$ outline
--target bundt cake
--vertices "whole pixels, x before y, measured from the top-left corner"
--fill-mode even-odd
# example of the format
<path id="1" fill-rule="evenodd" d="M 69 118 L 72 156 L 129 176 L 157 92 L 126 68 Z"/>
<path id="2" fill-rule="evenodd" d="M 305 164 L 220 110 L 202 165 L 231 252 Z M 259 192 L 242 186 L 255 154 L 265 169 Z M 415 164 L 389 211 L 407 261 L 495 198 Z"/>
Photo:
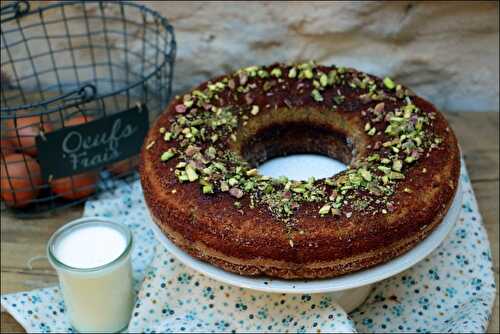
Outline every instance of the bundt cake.
<path id="1" fill-rule="evenodd" d="M 460 161 L 456 138 L 442 114 L 431 104 L 388 77 L 382 79 L 350 68 L 318 65 L 313 62 L 296 64 L 276 64 L 269 66 L 251 66 L 204 83 L 189 93 L 175 98 L 150 129 L 142 149 L 140 174 L 145 198 L 153 220 L 173 242 L 193 256 L 229 271 L 244 275 L 263 275 L 288 279 L 306 279 L 333 277 L 367 268 L 387 261 L 407 251 L 423 239 L 440 223 L 452 201 L 458 184 Z M 326 179 L 299 181 L 260 175 L 256 167 L 270 158 L 294 153 L 319 153 L 339 160 L 348 165 L 348 169 Z"/>

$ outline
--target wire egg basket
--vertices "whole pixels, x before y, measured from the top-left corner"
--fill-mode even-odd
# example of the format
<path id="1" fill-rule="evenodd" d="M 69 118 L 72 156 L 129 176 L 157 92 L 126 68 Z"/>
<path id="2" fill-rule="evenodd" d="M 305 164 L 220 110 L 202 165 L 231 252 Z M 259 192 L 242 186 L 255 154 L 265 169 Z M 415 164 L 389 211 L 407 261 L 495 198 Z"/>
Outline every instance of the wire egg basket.
<path id="1" fill-rule="evenodd" d="M 171 86 L 176 48 L 174 30 L 167 20 L 155 11 L 140 4 L 129 2 L 69 2 L 51 3 L 19 1 L 9 2 L 1 7 L 1 38 L 0 42 L 1 60 L 1 178 L 2 209 L 10 208 L 16 216 L 34 216 L 78 203 L 115 185 L 117 179 L 132 180 L 138 177 L 134 170 L 138 162 L 138 148 L 143 141 L 136 138 L 134 148 L 126 149 L 128 154 L 96 159 L 74 173 L 64 170 L 66 155 L 59 154 L 60 146 L 40 145 L 43 141 L 67 130 L 75 129 L 81 137 L 82 147 L 90 149 L 90 139 L 86 143 L 85 132 L 95 133 L 94 142 L 105 137 L 105 120 L 112 119 L 121 124 L 127 112 L 133 109 L 139 114 L 145 113 L 144 124 L 130 125 L 139 135 L 147 130 L 148 125 L 166 106 L 171 96 Z M 46 164 L 61 168 L 64 174 L 46 176 Z M 96 133 L 100 130 L 104 131 L 101 137 Z"/>

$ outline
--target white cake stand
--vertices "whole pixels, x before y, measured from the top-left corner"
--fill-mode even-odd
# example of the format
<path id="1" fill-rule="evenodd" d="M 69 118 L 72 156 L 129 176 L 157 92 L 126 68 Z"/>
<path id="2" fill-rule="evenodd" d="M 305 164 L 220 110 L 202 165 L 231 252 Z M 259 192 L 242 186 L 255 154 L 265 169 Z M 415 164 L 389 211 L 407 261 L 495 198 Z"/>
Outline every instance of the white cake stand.
<path id="1" fill-rule="evenodd" d="M 157 225 L 151 222 L 151 226 L 161 244 L 181 262 L 187 266 L 201 273 L 218 281 L 239 287 L 273 293 L 291 293 L 295 294 L 332 293 L 337 302 L 348 312 L 360 305 L 370 293 L 372 284 L 397 274 L 409 268 L 422 260 L 440 245 L 454 225 L 458 218 L 462 202 L 463 192 L 462 180 L 460 182 L 454 200 L 442 223 L 437 226 L 429 236 L 408 252 L 386 263 L 368 269 L 334 278 L 315 280 L 285 280 L 266 277 L 248 277 L 225 271 L 208 263 L 199 260 L 189 255 L 169 240 L 161 231 Z"/>

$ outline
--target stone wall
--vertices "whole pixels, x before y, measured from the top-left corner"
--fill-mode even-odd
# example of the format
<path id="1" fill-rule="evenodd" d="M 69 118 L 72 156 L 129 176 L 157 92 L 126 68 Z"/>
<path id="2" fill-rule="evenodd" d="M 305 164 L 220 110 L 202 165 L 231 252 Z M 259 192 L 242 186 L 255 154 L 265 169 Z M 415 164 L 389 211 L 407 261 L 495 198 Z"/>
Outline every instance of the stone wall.
<path id="1" fill-rule="evenodd" d="M 178 46 L 174 80 L 174 93 L 180 93 L 211 77 L 254 64 L 268 64 L 279 61 L 290 62 L 313 59 L 320 63 L 350 66 L 381 76 L 387 75 L 408 86 L 444 110 L 459 111 L 485 111 L 498 110 L 499 98 L 499 7 L 497 2 L 292 2 L 156 2 L 152 1 L 144 3 L 167 17 L 175 29 Z M 90 62 L 90 53 L 80 49 L 77 60 L 86 63 Z M 60 53 L 56 60 L 56 64 L 67 64 L 71 58 Z M 136 41 L 130 41 L 129 48 L 139 48 L 142 36 L 136 36 Z M 31 63 L 27 62 L 18 68 L 19 72 L 32 71 Z M 71 29 L 79 31 L 87 29 L 83 24 L 71 23 Z M 49 33 L 62 31 L 65 26 L 51 25 Z M 98 19 L 89 28 L 96 31 L 102 30 Z M 35 64 L 39 69 L 49 66 L 41 58 Z M 34 48 L 41 50 L 47 47 L 38 39 L 31 42 L 40 44 Z M 27 25 L 30 20 L 37 19 L 36 15 L 20 20 Z M 96 13 L 92 5 L 85 5 L 87 13 Z M 5 65 L 1 70 L 11 75 L 12 70 Z M 24 46 L 19 46 L 13 52 L 25 52 Z M 82 11 L 82 7 L 75 6 L 74 12 Z M 31 3 L 35 9 L 41 3 Z M 114 61 L 119 61 L 119 57 L 112 56 Z M 81 37 L 82 43 L 86 43 L 86 38 Z M 120 21 L 115 28 L 121 29 Z"/>
<path id="2" fill-rule="evenodd" d="M 253 64 L 266 64 L 278 61 L 295 61 L 307 59 L 314 59 L 321 63 L 347 65 L 378 75 L 388 75 L 409 86 L 444 110 L 463 111 L 483 111 L 498 110 L 499 98 L 499 28 L 498 3 L 428 2 L 401 1 L 397 2 L 318 2 L 288 3 L 284 2 L 226 3 L 177 2 L 168 4 L 156 2 L 149 4 L 170 20 L 175 29 L 178 43 L 178 53 L 175 77 L 175 90 L 182 91 L 212 76 Z"/>

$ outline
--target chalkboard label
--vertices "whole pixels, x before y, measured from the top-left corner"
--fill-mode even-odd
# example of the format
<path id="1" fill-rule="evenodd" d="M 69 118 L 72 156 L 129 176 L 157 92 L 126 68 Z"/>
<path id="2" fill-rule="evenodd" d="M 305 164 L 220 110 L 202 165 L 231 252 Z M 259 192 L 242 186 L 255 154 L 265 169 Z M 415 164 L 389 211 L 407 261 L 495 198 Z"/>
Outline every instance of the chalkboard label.
<path id="1" fill-rule="evenodd" d="M 145 106 L 138 106 L 133 108 L 83 124 L 64 128 L 48 133 L 43 136 L 37 136 L 36 140 L 38 152 L 38 157 L 44 179 L 64 177 L 95 169 L 130 157 L 139 153 L 149 125 L 148 112 Z"/>

